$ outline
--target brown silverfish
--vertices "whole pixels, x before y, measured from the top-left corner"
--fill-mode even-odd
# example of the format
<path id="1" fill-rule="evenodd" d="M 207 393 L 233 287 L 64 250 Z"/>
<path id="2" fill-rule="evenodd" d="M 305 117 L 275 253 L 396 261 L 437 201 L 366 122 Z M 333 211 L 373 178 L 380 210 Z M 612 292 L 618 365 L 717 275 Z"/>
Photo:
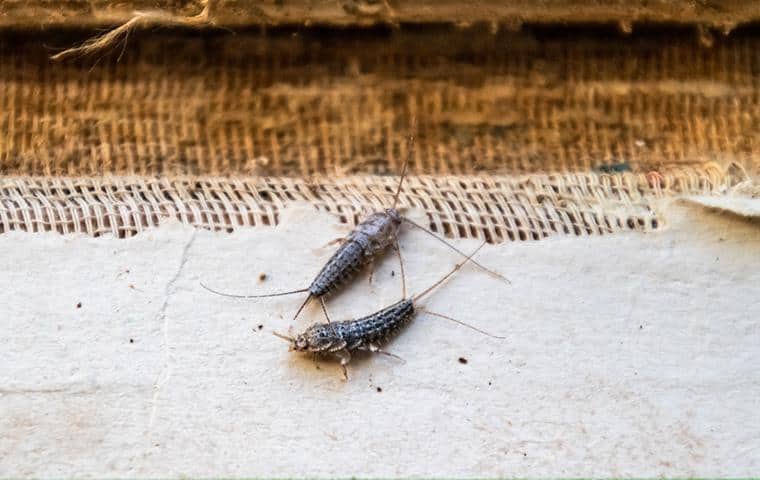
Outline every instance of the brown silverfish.
<path id="1" fill-rule="evenodd" d="M 449 278 L 474 256 L 486 242 L 484 242 L 462 262 L 458 264 L 446 275 L 424 291 L 407 299 L 404 291 L 405 298 L 381 310 L 359 319 L 315 324 L 294 337 L 275 332 L 272 334 L 289 342 L 291 351 L 308 352 L 320 355 L 330 355 L 338 357 L 343 371 L 344 380 L 348 378 L 346 365 L 350 362 L 352 351 L 361 350 L 384 354 L 402 360 L 398 356 L 382 350 L 379 345 L 385 343 L 413 318 L 416 313 L 425 313 L 452 321 L 485 335 L 499 339 L 506 338 L 491 334 L 453 318 L 425 310 L 415 305 L 418 300 L 429 293 Z"/>
<path id="2" fill-rule="evenodd" d="M 409 160 L 404 163 L 392 206 L 380 212 L 372 213 L 353 230 L 347 237 L 335 240 L 329 243 L 341 242 L 340 246 L 323 267 L 308 287 L 290 291 L 257 295 L 237 295 L 220 292 L 201 284 L 204 289 L 216 294 L 236 298 L 266 298 L 308 292 L 308 295 L 293 317 L 294 321 L 312 298 L 319 298 L 322 309 L 328 322 L 330 321 L 323 296 L 336 289 L 379 255 L 392 246 L 401 260 L 398 242 L 398 231 L 403 221 L 426 232 L 462 256 L 466 254 L 431 231 L 403 216 L 396 207 Z M 508 283 L 505 277 L 473 261 L 476 266 Z M 409 156 L 413 146 L 413 137 L 409 137 Z"/>

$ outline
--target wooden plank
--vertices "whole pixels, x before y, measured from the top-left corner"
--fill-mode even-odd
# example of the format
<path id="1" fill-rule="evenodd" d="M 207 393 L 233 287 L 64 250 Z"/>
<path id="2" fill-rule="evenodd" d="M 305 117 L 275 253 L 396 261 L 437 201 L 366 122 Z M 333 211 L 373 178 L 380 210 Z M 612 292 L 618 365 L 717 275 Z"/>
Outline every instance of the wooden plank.
<path id="1" fill-rule="evenodd" d="M 418 23 L 457 23 L 466 24 L 478 22 L 502 23 L 514 26 L 524 23 L 619 23 L 624 30 L 637 22 L 676 23 L 693 23 L 729 30 L 740 24 L 760 20 L 760 2 L 733 0 L 706 2 L 683 0 L 654 2 L 643 0 L 624 2 L 605 0 L 550 0 L 539 2 L 524 0 L 482 0 L 475 2 L 456 0 L 372 0 L 356 1 L 300 0 L 251 2 L 246 0 L 150 0 L 115 1 L 111 0 L 5 0 L 0 5 L 0 27 L 44 27 L 59 26 L 96 27 L 119 24 L 129 21 L 136 11 L 157 10 L 171 16 L 195 16 L 208 6 L 210 23 L 228 27 L 251 25 L 302 25 L 319 24 L 348 26 L 411 22 Z"/>

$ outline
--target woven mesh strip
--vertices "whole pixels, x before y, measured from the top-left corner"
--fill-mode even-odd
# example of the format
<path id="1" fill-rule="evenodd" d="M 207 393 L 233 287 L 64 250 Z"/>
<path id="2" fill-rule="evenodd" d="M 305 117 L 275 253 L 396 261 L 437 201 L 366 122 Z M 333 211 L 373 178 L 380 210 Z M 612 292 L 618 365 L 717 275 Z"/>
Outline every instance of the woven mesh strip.
<path id="1" fill-rule="evenodd" d="M 135 31 L 108 56 L 99 55 L 58 63 L 50 61 L 51 45 L 71 46 L 73 39 L 0 37 L 0 174 L 28 176 L 45 175 L 239 175 L 292 176 L 397 173 L 406 154 L 406 143 L 413 117 L 417 119 L 416 150 L 411 170 L 416 174 L 517 174 L 615 169 L 645 172 L 717 161 L 750 164 L 760 158 L 760 36 L 745 32 L 717 39 L 711 49 L 700 45 L 692 33 L 620 37 L 525 33 L 516 34 L 431 28 L 397 33 L 331 32 L 328 36 L 309 31 L 260 37 L 251 33 L 192 36 Z"/>
<path id="2" fill-rule="evenodd" d="M 365 212 L 386 208 L 391 203 L 397 180 L 392 177 L 362 176 L 333 180 L 321 178 L 310 181 L 293 178 L 159 178 L 133 177 L 100 178 L 12 177 L 0 179 L 0 232 L 18 230 L 32 232 L 46 231 L 129 237 L 171 218 L 202 228 L 229 231 L 248 226 L 278 224 L 281 209 L 296 203 L 307 202 L 320 210 L 337 214 L 343 222 L 354 225 Z M 715 164 L 697 168 L 681 169 L 663 174 L 581 174 L 513 176 L 424 176 L 407 178 L 398 205 L 423 210 L 428 216 L 430 228 L 451 237 L 484 238 L 491 242 L 540 239 L 555 234 L 584 235 L 605 234 L 623 230 L 648 231 L 662 227 L 663 221 L 651 207 L 654 198 L 685 193 L 711 194 L 724 191 L 735 181 L 729 173 Z"/>

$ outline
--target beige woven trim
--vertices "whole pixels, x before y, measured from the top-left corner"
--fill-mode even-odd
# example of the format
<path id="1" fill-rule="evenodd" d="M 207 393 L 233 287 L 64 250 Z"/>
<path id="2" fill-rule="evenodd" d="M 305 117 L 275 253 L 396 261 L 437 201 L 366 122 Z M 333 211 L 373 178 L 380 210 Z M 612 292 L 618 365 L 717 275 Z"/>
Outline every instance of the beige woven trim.
<path id="1" fill-rule="evenodd" d="M 135 177 L 97 178 L 13 177 L 0 179 L 0 232 L 13 231 L 75 233 L 97 236 L 109 234 L 124 238 L 157 226 L 163 219 L 172 218 L 197 227 L 230 232 L 245 227 L 278 224 L 281 209 L 299 202 L 307 202 L 317 209 L 338 214 L 343 222 L 353 224 L 366 212 L 384 208 L 390 204 L 397 181 L 394 177 L 361 176 L 334 180 L 323 178 L 310 181 L 293 178 L 162 178 Z M 421 209 L 428 215 L 430 228 L 449 237 L 484 238 L 491 242 L 510 240 L 535 240 L 557 234 L 584 235 L 605 234 L 623 230 L 647 231 L 660 228 L 664 221 L 652 207 L 652 200 L 658 197 L 681 194 L 712 194 L 724 191 L 735 182 L 730 174 L 715 164 L 701 168 L 683 169 L 664 174 L 583 174 L 512 176 L 424 176 L 407 178 L 400 199 L 400 206 Z"/>

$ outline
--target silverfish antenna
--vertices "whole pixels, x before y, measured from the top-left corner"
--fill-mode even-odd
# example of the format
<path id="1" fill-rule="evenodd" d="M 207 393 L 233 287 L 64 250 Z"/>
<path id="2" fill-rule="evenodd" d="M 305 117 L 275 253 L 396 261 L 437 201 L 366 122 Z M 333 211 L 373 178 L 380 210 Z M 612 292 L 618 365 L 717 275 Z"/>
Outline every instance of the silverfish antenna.
<path id="1" fill-rule="evenodd" d="M 272 334 L 277 337 L 289 342 L 293 342 L 296 340 L 292 337 L 284 334 L 282 334 L 276 331 L 272 331 Z"/>
<path id="2" fill-rule="evenodd" d="M 255 295 L 244 295 L 230 294 L 214 290 L 200 282 L 201 287 L 208 291 L 217 295 L 234 298 L 261 298 L 281 296 L 291 295 L 291 294 L 307 292 L 310 289 L 306 288 L 296 290 L 269 294 Z"/>
<path id="3" fill-rule="evenodd" d="M 504 336 L 500 336 L 492 334 L 471 325 L 464 322 L 448 316 L 427 310 L 423 308 L 419 311 L 422 313 L 434 316 L 448 320 L 475 331 L 482 334 L 496 339 L 504 340 L 507 338 Z"/>
<path id="4" fill-rule="evenodd" d="M 466 254 L 433 232 L 411 220 L 406 217 L 402 217 L 402 220 L 432 236 L 434 238 L 462 256 L 466 256 Z M 488 273 L 502 280 L 508 284 L 512 283 L 504 276 L 484 266 L 475 260 L 471 260 L 474 265 Z"/>
<path id="5" fill-rule="evenodd" d="M 212 293 L 222 296 L 234 298 L 250 299 L 251 298 L 265 298 L 270 297 L 285 296 L 298 293 L 309 292 L 308 288 L 284 292 L 280 292 L 271 294 L 257 295 L 237 295 L 216 291 L 200 282 L 201 287 Z M 314 296 L 310 293 L 301 305 L 293 318 L 295 320 Z M 326 316 L 327 314 L 323 303 L 323 310 Z"/>
<path id="6" fill-rule="evenodd" d="M 413 297 L 413 301 L 417 302 L 417 300 L 431 291 L 445 281 L 465 264 L 470 261 L 474 262 L 471 258 L 486 244 L 485 240 L 475 251 L 465 258 L 465 260 L 458 264 L 445 276 L 423 292 Z M 430 315 L 445 319 L 473 330 L 486 336 L 502 340 L 506 339 L 506 337 L 495 335 L 480 329 L 467 323 L 446 315 L 441 314 L 422 308 L 419 313 L 426 313 Z"/>
<path id="7" fill-rule="evenodd" d="M 422 292 L 412 297 L 412 300 L 415 302 L 421 298 L 429 293 L 445 281 L 455 273 L 465 264 L 469 261 L 471 261 L 472 257 L 484 246 L 486 242 L 484 240 L 477 249 L 472 253 L 465 258 L 465 260 L 455 266 L 452 270 L 439 280 Z"/>
<path id="8" fill-rule="evenodd" d="M 401 189 L 403 181 L 405 177 L 408 165 L 408 160 L 406 160 L 403 165 L 401 174 L 400 178 L 395 195 L 394 196 L 394 201 L 391 207 L 395 209 L 397 204 Z"/>
<path id="9" fill-rule="evenodd" d="M 407 157 L 402 167 L 402 170 L 397 190 L 394 196 L 394 201 L 392 207 L 394 210 L 397 204 L 401 189 L 403 181 L 405 177 L 408 165 L 413 153 L 414 147 L 414 133 L 410 134 L 407 144 L 408 146 Z M 412 119 L 412 132 L 416 131 L 416 117 Z"/>

